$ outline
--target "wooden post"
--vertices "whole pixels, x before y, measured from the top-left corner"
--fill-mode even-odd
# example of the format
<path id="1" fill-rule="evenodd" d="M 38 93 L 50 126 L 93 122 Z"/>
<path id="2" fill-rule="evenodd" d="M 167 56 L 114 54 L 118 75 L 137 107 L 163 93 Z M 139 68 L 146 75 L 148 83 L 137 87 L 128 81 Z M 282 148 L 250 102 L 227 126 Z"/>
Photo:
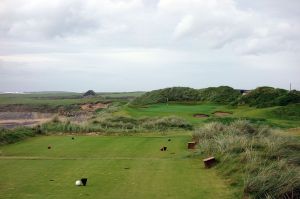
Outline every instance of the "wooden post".
<path id="1" fill-rule="evenodd" d="M 211 157 L 207 158 L 203 160 L 205 167 L 206 168 L 210 168 L 214 165 L 216 164 L 216 160 L 215 157 Z"/>
<path id="2" fill-rule="evenodd" d="M 166 151 L 168 149 L 166 148 L 168 147 L 164 146 L 159 150 L 162 151 Z"/>
<path id="3" fill-rule="evenodd" d="M 196 143 L 197 142 L 188 142 L 188 149 L 195 149 Z"/>

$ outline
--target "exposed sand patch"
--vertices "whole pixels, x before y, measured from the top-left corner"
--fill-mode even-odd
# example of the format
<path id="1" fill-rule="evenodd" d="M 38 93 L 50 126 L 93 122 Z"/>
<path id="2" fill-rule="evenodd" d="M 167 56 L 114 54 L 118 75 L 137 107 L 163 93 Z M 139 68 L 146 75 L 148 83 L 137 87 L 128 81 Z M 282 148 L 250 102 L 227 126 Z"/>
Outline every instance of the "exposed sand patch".
<path id="1" fill-rule="evenodd" d="M 47 113 L 27 112 L 0 112 L 0 126 L 6 128 L 13 128 L 23 126 L 32 126 L 50 121 L 52 119 L 53 115 L 54 114 Z"/>
<path id="2" fill-rule="evenodd" d="M 0 120 L 0 126 L 6 128 L 12 128 L 24 126 L 35 126 L 35 125 L 44 123 L 50 121 L 50 118 L 46 119 L 35 119 L 19 120 L 21 119 L 17 120 Z"/>
<path id="3" fill-rule="evenodd" d="M 194 114 L 193 117 L 198 118 L 206 118 L 210 116 L 206 114 L 196 113 L 198 114 Z"/>
<path id="4" fill-rule="evenodd" d="M 48 113 L 30 112 L 0 112 L 0 120 L 29 120 L 38 119 L 49 118 L 53 117 L 54 114 Z"/>
<path id="5" fill-rule="evenodd" d="M 88 132 L 90 133 L 86 133 L 86 135 L 91 136 L 95 136 L 99 134 L 95 132 Z"/>
<path id="6" fill-rule="evenodd" d="M 94 103 L 96 104 L 92 103 L 86 103 L 88 104 L 83 104 L 80 106 L 82 110 L 87 111 L 94 111 L 98 109 L 104 109 L 108 108 L 109 104 L 107 103 L 108 104 L 102 103 Z"/>
<path id="7" fill-rule="evenodd" d="M 232 115 L 232 113 L 220 111 L 217 111 L 213 113 L 215 116 L 223 117 L 226 116 Z"/>

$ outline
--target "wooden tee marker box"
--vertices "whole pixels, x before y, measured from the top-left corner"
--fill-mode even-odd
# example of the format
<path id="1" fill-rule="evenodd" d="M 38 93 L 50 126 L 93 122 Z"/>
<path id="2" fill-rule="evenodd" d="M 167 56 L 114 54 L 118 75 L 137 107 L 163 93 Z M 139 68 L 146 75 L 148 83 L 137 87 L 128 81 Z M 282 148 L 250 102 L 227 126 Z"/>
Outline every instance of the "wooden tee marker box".
<path id="1" fill-rule="evenodd" d="M 85 185 L 86 187 L 87 182 L 87 178 L 82 178 L 81 181 L 84 187 Z"/>
<path id="2" fill-rule="evenodd" d="M 196 143 L 197 142 L 188 142 L 188 149 L 195 149 Z"/>
<path id="3" fill-rule="evenodd" d="M 216 160 L 215 157 L 211 157 L 207 158 L 203 160 L 205 167 L 206 168 L 210 168 L 214 165 L 216 164 Z"/>
<path id="4" fill-rule="evenodd" d="M 167 149 L 168 148 L 164 146 L 159 150 L 162 151 L 166 151 Z"/>

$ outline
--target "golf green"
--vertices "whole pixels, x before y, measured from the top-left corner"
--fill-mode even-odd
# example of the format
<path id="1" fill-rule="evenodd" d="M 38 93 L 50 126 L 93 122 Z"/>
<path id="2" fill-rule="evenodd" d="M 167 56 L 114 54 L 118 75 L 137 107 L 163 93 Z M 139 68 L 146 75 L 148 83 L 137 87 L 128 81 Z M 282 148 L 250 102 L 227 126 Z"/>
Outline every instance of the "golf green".
<path id="1" fill-rule="evenodd" d="M 159 136 L 76 136 L 73 141 L 70 136 L 52 136 L 36 137 L 18 143 L 0 147 L 0 198 L 34 198 L 53 199 L 68 198 L 135 199 L 169 199 L 197 199 L 234 198 L 232 191 L 226 181 L 216 174 L 216 169 L 205 169 L 201 159 L 188 157 L 194 152 L 186 150 L 186 144 L 190 139 L 189 135 Z M 75 181 L 84 177 L 88 178 L 87 186 L 75 186 Z M 161 146 L 168 146 L 167 151 L 160 151 Z"/>

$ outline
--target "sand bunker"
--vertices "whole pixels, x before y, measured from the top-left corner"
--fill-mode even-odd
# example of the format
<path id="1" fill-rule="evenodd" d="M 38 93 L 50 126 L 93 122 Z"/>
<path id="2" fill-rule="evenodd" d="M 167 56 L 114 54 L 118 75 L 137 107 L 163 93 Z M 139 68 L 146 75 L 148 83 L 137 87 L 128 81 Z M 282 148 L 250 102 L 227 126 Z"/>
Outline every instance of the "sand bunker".
<path id="1" fill-rule="evenodd" d="M 232 113 L 220 111 L 217 111 L 213 113 L 215 116 L 223 117 L 226 116 L 232 115 Z"/>
<path id="2" fill-rule="evenodd" d="M 80 106 L 82 110 L 87 111 L 94 111 L 98 109 L 104 109 L 108 108 L 109 104 L 99 103 L 94 103 L 96 104 L 92 103 L 86 103 L 88 104 L 83 104 Z"/>
<path id="3" fill-rule="evenodd" d="M 194 114 L 193 117 L 198 118 L 206 118 L 210 116 L 206 114 L 196 113 L 198 114 Z"/>

